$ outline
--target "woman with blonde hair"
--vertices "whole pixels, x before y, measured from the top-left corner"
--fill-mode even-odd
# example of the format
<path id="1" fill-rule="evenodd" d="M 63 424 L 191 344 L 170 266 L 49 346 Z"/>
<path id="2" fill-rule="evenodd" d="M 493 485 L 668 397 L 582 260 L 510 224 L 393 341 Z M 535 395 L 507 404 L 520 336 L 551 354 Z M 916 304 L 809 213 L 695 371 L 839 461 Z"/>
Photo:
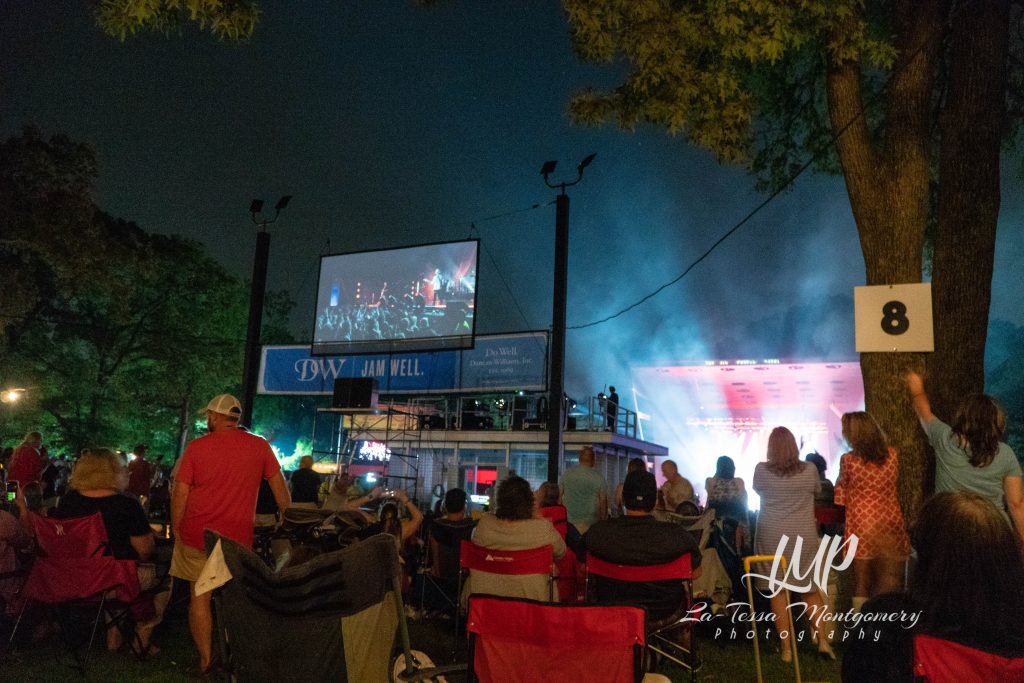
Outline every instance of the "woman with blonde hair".
<path id="1" fill-rule="evenodd" d="M 819 486 L 818 470 L 811 464 L 800 460 L 798 447 L 792 432 L 784 427 L 776 427 L 769 436 L 766 462 L 759 463 L 755 468 L 752 487 L 762 499 L 755 535 L 754 554 L 776 556 L 783 536 L 788 536 L 788 542 L 782 551 L 787 567 L 797 565 L 803 575 L 811 566 L 818 548 L 819 540 L 814 512 L 814 498 Z M 792 628 L 787 602 L 787 591 L 783 590 L 769 598 L 780 638 L 782 660 L 787 662 L 792 661 Z M 835 659 L 826 635 L 828 620 L 821 617 L 825 610 L 822 594 L 812 586 L 811 590 L 800 598 L 808 604 L 808 614 L 813 614 L 819 653 L 829 658 Z M 801 552 L 798 557 L 794 551 L 797 539 L 801 539 Z M 762 565 L 757 571 L 761 574 L 768 574 L 771 567 Z"/>
<path id="2" fill-rule="evenodd" d="M 846 507 L 845 540 L 855 536 L 858 540 L 853 562 L 854 574 L 853 609 L 858 612 L 867 599 L 881 593 L 899 590 L 903 587 L 904 569 L 910 548 L 904 517 L 897 498 L 896 486 L 899 470 L 897 450 L 887 443 L 886 436 L 872 416 L 865 411 L 845 413 L 841 418 L 842 434 L 851 450 L 841 457 L 839 478 L 835 490 L 835 503 Z"/>
<path id="3" fill-rule="evenodd" d="M 155 543 L 153 532 L 138 500 L 125 494 L 129 478 L 127 468 L 115 452 L 106 448 L 92 448 L 83 451 L 70 474 L 68 493 L 61 497 L 49 516 L 62 519 L 82 517 L 99 512 L 106 528 L 110 549 L 115 558 L 140 562 L 138 566 L 140 586 L 145 592 L 156 587 L 156 574 L 152 565 L 142 564 L 153 556 Z M 136 634 L 144 652 L 156 651 L 149 642 L 153 629 L 161 622 L 169 591 L 158 594 L 154 600 L 155 616 L 147 622 L 136 624 Z M 108 648 L 113 649 L 120 647 L 120 635 L 116 628 L 108 631 Z"/>
<path id="4" fill-rule="evenodd" d="M 154 547 L 153 533 L 138 501 L 124 494 L 129 480 L 127 469 L 112 450 L 104 448 L 92 448 L 82 452 L 70 474 L 68 493 L 60 498 L 50 516 L 60 518 L 83 517 L 100 511 L 106 528 L 112 554 L 118 559 L 146 560 L 152 555 Z"/>

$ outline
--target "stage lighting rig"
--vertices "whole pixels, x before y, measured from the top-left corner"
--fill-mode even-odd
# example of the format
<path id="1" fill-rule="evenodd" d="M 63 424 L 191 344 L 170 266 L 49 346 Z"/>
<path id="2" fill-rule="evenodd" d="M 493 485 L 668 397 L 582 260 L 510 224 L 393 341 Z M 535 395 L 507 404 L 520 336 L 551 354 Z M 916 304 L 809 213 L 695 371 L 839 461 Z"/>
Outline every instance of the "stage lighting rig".
<path id="1" fill-rule="evenodd" d="M 579 183 L 582 179 L 584 170 L 593 162 L 596 157 L 596 153 L 592 153 L 584 158 L 577 167 L 578 174 L 576 180 L 552 183 L 548 177 L 554 172 L 557 165 L 557 161 L 547 161 L 542 165 L 541 174 L 544 178 L 545 183 L 548 187 L 561 190 L 563 196 L 565 193 L 565 189 Z"/>
<path id="2" fill-rule="evenodd" d="M 258 218 L 257 216 L 262 213 L 262 210 L 265 203 L 263 199 L 253 199 L 250 205 L 249 211 L 251 215 L 252 222 L 261 228 L 264 233 L 267 225 L 276 222 L 282 210 L 286 208 L 292 198 L 292 195 L 284 195 L 279 199 L 275 205 L 273 218 Z"/>

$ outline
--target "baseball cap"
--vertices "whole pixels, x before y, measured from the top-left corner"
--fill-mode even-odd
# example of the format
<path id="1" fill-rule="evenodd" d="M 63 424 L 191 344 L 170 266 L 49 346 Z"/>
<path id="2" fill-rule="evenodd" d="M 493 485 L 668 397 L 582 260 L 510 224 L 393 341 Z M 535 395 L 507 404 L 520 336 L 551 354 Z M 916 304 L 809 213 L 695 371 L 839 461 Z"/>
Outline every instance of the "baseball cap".
<path id="1" fill-rule="evenodd" d="M 230 416 L 240 417 L 242 412 L 241 405 L 237 398 L 230 394 L 223 394 L 213 397 L 202 412 L 210 411 Z"/>
<path id="2" fill-rule="evenodd" d="M 623 504 L 627 509 L 648 511 L 653 509 L 657 501 L 657 487 L 654 475 L 646 471 L 638 471 L 627 474 L 623 486 L 622 496 Z"/>

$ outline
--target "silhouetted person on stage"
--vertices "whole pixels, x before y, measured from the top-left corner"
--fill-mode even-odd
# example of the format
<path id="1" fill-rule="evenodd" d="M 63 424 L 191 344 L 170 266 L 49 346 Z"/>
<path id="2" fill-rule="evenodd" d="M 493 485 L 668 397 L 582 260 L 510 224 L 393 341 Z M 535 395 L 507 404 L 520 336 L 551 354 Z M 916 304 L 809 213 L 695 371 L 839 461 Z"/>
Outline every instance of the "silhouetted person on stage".
<path id="1" fill-rule="evenodd" d="M 610 392 L 605 401 L 606 422 L 608 431 L 616 431 L 616 426 L 617 414 L 619 402 L 619 397 L 614 386 L 609 387 Z"/>

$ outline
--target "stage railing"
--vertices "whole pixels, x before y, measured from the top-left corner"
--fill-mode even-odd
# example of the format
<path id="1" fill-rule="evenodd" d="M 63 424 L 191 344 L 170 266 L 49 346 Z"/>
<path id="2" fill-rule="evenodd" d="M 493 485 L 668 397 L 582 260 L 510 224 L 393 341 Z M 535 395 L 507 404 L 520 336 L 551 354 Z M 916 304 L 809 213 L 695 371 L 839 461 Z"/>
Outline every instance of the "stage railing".
<path id="1" fill-rule="evenodd" d="M 637 425 L 637 414 L 619 405 L 609 404 L 608 400 L 600 396 L 593 396 L 588 399 L 587 409 L 585 415 L 588 431 L 607 431 L 616 433 L 636 439 Z"/>
<path id="2" fill-rule="evenodd" d="M 420 429 L 440 430 L 449 429 L 455 430 L 514 431 L 547 429 L 547 394 L 509 392 L 491 394 L 415 399 Z M 610 412 L 607 400 L 599 396 L 589 396 L 583 405 L 572 399 L 567 400 L 563 428 L 567 431 L 606 431 L 636 439 L 637 429 L 637 414 L 619 405 Z"/>

